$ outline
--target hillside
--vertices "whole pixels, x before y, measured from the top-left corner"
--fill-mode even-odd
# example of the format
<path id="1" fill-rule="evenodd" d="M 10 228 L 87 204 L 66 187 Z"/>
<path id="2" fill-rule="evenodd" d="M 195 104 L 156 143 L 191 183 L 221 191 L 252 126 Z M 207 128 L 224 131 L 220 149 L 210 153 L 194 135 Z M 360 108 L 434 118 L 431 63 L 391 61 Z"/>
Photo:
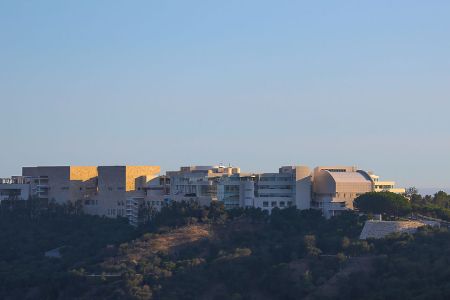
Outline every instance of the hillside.
<path id="1" fill-rule="evenodd" d="M 393 235 L 386 239 L 362 241 L 358 238 L 365 220 L 352 212 L 326 221 L 317 211 L 277 210 L 270 216 L 254 209 L 225 211 L 219 206 L 204 208 L 194 204 L 180 203 L 168 207 L 149 224 L 135 231 L 119 221 L 84 216 L 44 217 L 38 222 L 47 229 L 39 231 L 39 238 L 47 239 L 50 234 L 54 240 L 48 246 L 24 252 L 30 254 L 17 256 L 12 260 L 4 259 L 7 252 L 3 251 L 0 264 L 0 298 L 6 299 L 250 299 L 403 299 L 399 287 L 409 295 L 408 299 L 446 299 L 450 294 L 447 283 L 449 278 L 450 234 L 444 229 L 421 228 L 416 234 Z M 44 258 L 42 249 L 62 243 L 68 246 L 62 253 L 62 258 Z M 18 237 L 33 236 L 33 225 L 15 228 Z M 92 243 L 101 236 L 103 240 L 93 249 L 78 246 L 83 238 Z M 3 240 L 14 242 L 11 228 L 4 222 Z M 103 229 L 78 231 L 79 225 L 89 223 Z M 61 224 L 66 219 L 65 230 L 57 229 L 50 225 Z M 26 240 L 22 248 L 32 247 Z M 106 222 L 102 227 L 94 222 Z M 70 237 L 64 236 L 68 232 L 74 232 Z M 27 270 L 26 263 L 32 263 Z"/>

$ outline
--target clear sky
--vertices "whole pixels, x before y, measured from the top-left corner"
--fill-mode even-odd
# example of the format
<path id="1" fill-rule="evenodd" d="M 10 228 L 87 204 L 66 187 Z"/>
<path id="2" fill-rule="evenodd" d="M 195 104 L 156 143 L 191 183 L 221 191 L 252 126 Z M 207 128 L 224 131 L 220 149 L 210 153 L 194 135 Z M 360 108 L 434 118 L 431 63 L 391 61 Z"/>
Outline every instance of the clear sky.
<path id="1" fill-rule="evenodd" d="M 245 0 L 227 1 L 38 1 L 2 0 L 0 6 L 0 176 L 19 174 L 23 165 L 61 165 L 156 164 L 167 170 L 176 169 L 181 165 L 225 163 L 239 166 L 245 171 L 276 171 L 280 165 L 301 164 L 312 166 L 336 164 L 353 165 L 374 171 L 386 179 L 395 179 L 401 185 L 423 187 L 450 187 L 450 1 L 280 1 Z"/>

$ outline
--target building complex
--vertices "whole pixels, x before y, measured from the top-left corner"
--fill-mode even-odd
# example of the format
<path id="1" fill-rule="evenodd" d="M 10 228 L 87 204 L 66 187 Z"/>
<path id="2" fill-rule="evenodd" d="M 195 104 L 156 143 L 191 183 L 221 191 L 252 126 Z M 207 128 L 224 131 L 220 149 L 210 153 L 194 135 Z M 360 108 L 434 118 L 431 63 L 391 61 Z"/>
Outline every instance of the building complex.
<path id="1" fill-rule="evenodd" d="M 202 205 L 208 205 L 214 201 L 223 202 L 225 208 L 249 207 L 258 208 L 270 212 L 276 208 L 281 209 L 292 206 L 302 209 L 319 209 L 327 218 L 349 209 L 353 209 L 353 202 L 356 197 L 367 192 L 391 191 L 397 193 L 404 193 L 405 189 L 395 188 L 395 181 L 379 181 L 379 176 L 353 167 L 343 166 L 328 166 L 318 167 L 312 170 L 305 166 L 283 166 L 275 173 L 242 173 L 239 168 L 222 166 L 197 166 L 181 167 L 179 171 L 169 171 L 164 175 L 160 175 L 160 166 L 58 166 L 54 167 L 24 167 L 20 176 L 0 180 L 0 200 L 26 200 L 32 197 L 56 201 L 58 203 L 80 203 L 87 214 L 100 215 L 108 217 L 127 217 L 131 224 L 137 225 L 139 218 L 139 212 L 143 207 L 158 212 L 163 206 L 171 201 L 195 201 Z"/>

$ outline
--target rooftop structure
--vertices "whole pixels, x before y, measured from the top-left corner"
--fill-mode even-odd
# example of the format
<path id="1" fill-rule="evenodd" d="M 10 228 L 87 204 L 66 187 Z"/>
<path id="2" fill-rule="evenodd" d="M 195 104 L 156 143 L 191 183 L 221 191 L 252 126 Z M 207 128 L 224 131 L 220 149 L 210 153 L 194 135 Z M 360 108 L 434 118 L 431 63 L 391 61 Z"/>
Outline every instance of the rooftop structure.
<path id="1" fill-rule="evenodd" d="M 372 180 L 373 185 L 373 189 L 375 192 L 379 192 L 386 191 L 399 194 L 403 194 L 406 192 L 405 188 L 396 188 L 395 185 L 396 183 L 393 181 L 380 181 L 380 176 L 378 176 L 372 173 L 373 172 L 368 172 L 369 175 Z"/>

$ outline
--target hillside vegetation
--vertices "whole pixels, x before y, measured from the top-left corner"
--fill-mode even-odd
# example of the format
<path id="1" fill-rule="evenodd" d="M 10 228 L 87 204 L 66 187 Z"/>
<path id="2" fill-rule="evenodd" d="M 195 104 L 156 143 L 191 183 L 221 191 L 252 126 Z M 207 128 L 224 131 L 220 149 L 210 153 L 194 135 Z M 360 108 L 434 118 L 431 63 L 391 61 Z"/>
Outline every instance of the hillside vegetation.
<path id="1" fill-rule="evenodd" d="M 226 211 L 219 204 L 203 208 L 193 203 L 173 203 L 153 218 L 152 222 L 135 231 L 123 221 L 79 215 L 71 210 L 52 210 L 30 215 L 26 210 L 2 211 L 0 237 L 3 245 L 0 252 L 0 299 L 7 299 L 350 299 L 401 299 L 443 299 L 448 299 L 450 295 L 449 277 L 450 235 L 447 230 L 424 228 L 414 235 L 396 235 L 382 240 L 364 241 L 358 240 L 365 218 L 350 212 L 326 221 L 317 211 L 300 211 L 293 208 L 274 211 L 270 216 L 257 209 L 241 209 Z M 46 258 L 43 252 L 63 245 L 62 258 Z"/>

